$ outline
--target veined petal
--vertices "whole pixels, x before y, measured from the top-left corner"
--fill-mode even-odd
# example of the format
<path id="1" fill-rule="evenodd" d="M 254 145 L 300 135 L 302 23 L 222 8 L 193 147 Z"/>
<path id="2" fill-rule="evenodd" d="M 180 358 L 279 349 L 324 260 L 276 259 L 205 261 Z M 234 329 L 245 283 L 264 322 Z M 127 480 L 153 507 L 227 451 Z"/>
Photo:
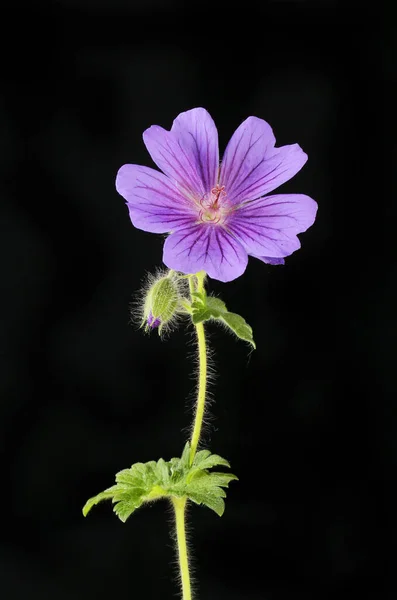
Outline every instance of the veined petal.
<path id="1" fill-rule="evenodd" d="M 177 184 L 182 193 L 192 198 L 199 199 L 203 197 L 206 192 L 198 168 L 197 164 L 191 152 L 183 145 L 174 132 L 168 131 L 157 125 L 153 125 L 143 133 L 143 138 L 147 149 L 156 165 L 173 181 Z"/>
<path id="2" fill-rule="evenodd" d="M 204 269 L 211 278 L 225 282 L 230 281 L 238 277 L 245 271 L 248 260 L 247 253 L 239 242 L 235 239 L 221 226 L 203 224 L 190 225 L 171 234 L 166 240 L 164 246 L 163 261 L 167 267 L 187 274 L 196 273 Z"/>
<path id="3" fill-rule="evenodd" d="M 234 190 L 246 177 L 255 166 L 262 161 L 264 156 L 270 156 L 274 150 L 275 142 L 275 138 L 272 129 L 266 121 L 252 116 L 246 119 L 235 131 L 227 145 L 222 160 L 220 174 L 220 185 L 226 185 L 228 196 L 232 195 Z"/>
<path id="4" fill-rule="evenodd" d="M 192 203 L 182 195 L 174 183 L 163 174 L 153 169 L 138 165 L 126 164 L 119 169 L 116 179 L 116 188 L 120 195 L 124 197 L 128 207 L 131 220 L 134 226 L 145 231 L 155 233 L 164 233 L 172 231 L 193 221 L 197 218 L 197 214 Z"/>
<path id="5" fill-rule="evenodd" d="M 227 224 L 228 228 L 244 247 L 249 254 L 258 257 L 281 258 L 289 255 L 300 248 L 300 242 L 296 234 L 306 231 L 314 222 L 317 210 L 317 203 L 308 196 L 300 194 L 281 194 L 258 199 L 243 205 L 232 214 Z"/>
<path id="6" fill-rule="evenodd" d="M 199 174 L 205 190 L 209 191 L 216 185 L 219 165 L 219 157 L 218 134 L 215 124 L 208 112 L 203 108 L 195 108 L 182 113 L 174 120 L 171 131 L 176 137 L 181 146 L 185 149 L 192 163 L 195 163 L 197 170 Z"/>
<path id="7" fill-rule="evenodd" d="M 228 144 L 222 161 L 220 179 L 220 185 L 225 185 L 229 201 L 235 204 L 248 200 L 256 199 L 273 190 L 293 177 L 303 166 L 307 160 L 307 156 L 298 144 L 291 145 L 275 148 L 275 139 L 271 128 L 265 121 L 254 117 L 250 117 L 242 123 L 233 135 Z"/>

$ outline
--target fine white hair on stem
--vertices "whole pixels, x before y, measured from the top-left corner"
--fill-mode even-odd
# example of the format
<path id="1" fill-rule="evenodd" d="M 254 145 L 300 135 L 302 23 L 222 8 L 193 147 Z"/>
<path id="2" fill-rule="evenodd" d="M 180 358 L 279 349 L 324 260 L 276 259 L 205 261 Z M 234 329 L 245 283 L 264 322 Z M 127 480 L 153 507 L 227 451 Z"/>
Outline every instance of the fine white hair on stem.
<path id="1" fill-rule="evenodd" d="M 212 429 L 212 423 L 215 418 L 209 410 L 214 401 L 214 396 L 211 387 L 214 383 L 216 378 L 215 364 L 213 359 L 214 353 L 209 343 L 210 336 L 207 327 L 205 331 L 206 347 L 207 373 L 206 386 L 205 412 L 204 413 L 200 439 L 210 436 Z M 189 350 L 187 356 L 193 362 L 194 366 L 189 379 L 195 380 L 196 385 L 188 395 L 186 403 L 186 411 L 194 416 L 196 410 L 199 376 L 199 362 L 197 336 L 194 326 L 188 328 L 187 332 L 189 339 L 187 343 L 188 347 L 194 346 L 194 350 Z M 194 418 L 193 423 L 182 429 L 183 433 L 191 438 L 194 427 Z M 199 449 L 202 444 L 199 440 Z"/>
<path id="2" fill-rule="evenodd" d="M 174 552 L 174 557 L 171 561 L 171 565 L 174 569 L 175 576 L 175 580 L 182 590 L 182 585 L 180 569 L 178 544 L 177 539 L 175 516 L 175 512 L 171 500 L 167 505 L 166 511 L 172 545 Z M 193 558 L 192 546 L 190 542 L 190 538 L 193 528 L 190 521 L 188 519 L 188 514 L 191 504 L 191 503 L 188 499 L 185 510 L 185 530 L 187 551 L 188 557 L 189 571 L 192 599 L 195 598 L 198 590 L 196 577 L 194 577 L 196 570 Z"/>

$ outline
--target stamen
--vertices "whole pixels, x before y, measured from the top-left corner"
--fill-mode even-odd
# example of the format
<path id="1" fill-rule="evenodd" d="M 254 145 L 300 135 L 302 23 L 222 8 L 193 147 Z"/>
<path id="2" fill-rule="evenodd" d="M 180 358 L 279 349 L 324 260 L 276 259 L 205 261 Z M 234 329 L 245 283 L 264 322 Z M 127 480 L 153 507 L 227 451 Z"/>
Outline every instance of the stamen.
<path id="1" fill-rule="evenodd" d="M 221 186 L 218 184 L 210 190 L 210 193 L 202 197 L 198 202 L 200 206 L 199 215 L 199 222 L 213 224 L 223 223 L 228 216 L 232 211 L 232 207 L 230 206 L 225 198 L 227 195 L 224 184 Z"/>
<path id="2" fill-rule="evenodd" d="M 219 200 L 221 196 L 224 197 L 226 196 L 225 186 L 220 186 L 217 183 L 216 187 L 215 187 L 211 189 L 211 194 L 215 196 L 215 199 L 212 205 L 212 208 L 218 208 L 218 206 Z"/>

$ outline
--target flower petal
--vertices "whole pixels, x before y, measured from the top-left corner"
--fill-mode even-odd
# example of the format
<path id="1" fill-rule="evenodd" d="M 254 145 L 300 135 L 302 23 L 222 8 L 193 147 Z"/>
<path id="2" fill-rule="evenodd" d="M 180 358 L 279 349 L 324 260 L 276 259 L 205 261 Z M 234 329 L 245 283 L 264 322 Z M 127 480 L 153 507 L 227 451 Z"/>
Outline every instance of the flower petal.
<path id="1" fill-rule="evenodd" d="M 227 225 L 232 234 L 236 236 L 249 254 L 258 257 L 282 258 L 289 255 L 300 248 L 300 241 L 295 235 L 304 231 L 314 223 L 317 210 L 317 203 L 308 196 L 300 194 L 281 194 L 263 198 L 247 203 L 234 212 L 230 217 Z"/>
<path id="2" fill-rule="evenodd" d="M 128 207 L 131 220 L 134 226 L 145 231 L 155 233 L 164 233 L 172 231 L 193 221 L 197 218 L 197 214 L 192 203 L 182 195 L 173 182 L 161 173 L 153 169 L 138 165 L 126 164 L 119 169 L 116 179 L 116 188 L 120 195 L 124 197 Z"/>
<path id="3" fill-rule="evenodd" d="M 285 264 L 285 260 L 282 258 L 273 258 L 261 256 L 257 256 L 254 258 L 257 258 L 267 264 L 274 265 L 283 265 Z"/>
<path id="4" fill-rule="evenodd" d="M 174 132 L 167 131 L 159 126 L 153 125 L 143 133 L 143 137 L 146 147 L 155 163 L 172 181 L 176 182 L 182 193 L 194 199 L 199 199 L 203 197 L 206 191 L 203 184 L 198 168 L 198 166 L 191 152 L 184 147 Z"/>
<path id="5" fill-rule="evenodd" d="M 172 233 L 166 240 L 164 246 L 163 261 L 167 267 L 187 274 L 196 273 L 203 270 L 212 278 L 225 282 L 230 281 L 240 276 L 245 271 L 248 260 L 248 256 L 242 245 L 220 226 L 203 224 L 195 224 Z"/>
<path id="6" fill-rule="evenodd" d="M 225 151 L 221 167 L 220 184 L 225 186 L 229 201 L 234 204 L 258 198 L 275 189 L 293 177 L 303 166 L 307 160 L 307 156 L 298 144 L 289 145 L 278 148 L 274 148 L 275 140 L 271 127 L 264 120 L 249 116 L 237 129 L 230 140 Z"/>
<path id="7" fill-rule="evenodd" d="M 178 141 L 188 154 L 192 162 L 194 162 L 200 175 L 205 190 L 209 191 L 216 185 L 219 165 L 219 157 L 218 134 L 215 124 L 208 112 L 203 108 L 196 108 L 179 114 L 174 121 L 171 131 L 176 137 Z"/>

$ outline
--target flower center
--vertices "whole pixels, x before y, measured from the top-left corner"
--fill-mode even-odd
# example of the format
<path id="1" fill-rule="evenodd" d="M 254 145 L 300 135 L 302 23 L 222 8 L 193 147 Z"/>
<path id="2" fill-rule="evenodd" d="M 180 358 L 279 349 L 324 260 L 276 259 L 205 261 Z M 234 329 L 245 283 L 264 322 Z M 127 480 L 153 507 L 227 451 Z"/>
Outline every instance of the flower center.
<path id="1" fill-rule="evenodd" d="M 200 200 L 200 205 L 201 209 L 199 213 L 199 222 L 218 224 L 224 222 L 227 216 L 231 212 L 231 208 L 227 199 L 226 196 L 225 186 L 221 186 L 217 183 L 216 187 L 212 188 L 210 193 Z"/>

